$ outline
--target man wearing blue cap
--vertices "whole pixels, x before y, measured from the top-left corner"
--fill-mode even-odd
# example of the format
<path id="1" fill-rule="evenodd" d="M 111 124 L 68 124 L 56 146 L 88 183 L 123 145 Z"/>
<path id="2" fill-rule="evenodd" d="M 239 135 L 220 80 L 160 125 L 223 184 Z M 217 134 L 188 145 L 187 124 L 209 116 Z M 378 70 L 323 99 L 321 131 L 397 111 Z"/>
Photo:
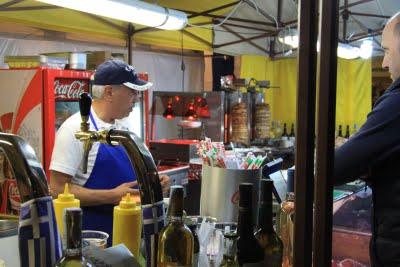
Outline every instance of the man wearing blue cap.
<path id="1" fill-rule="evenodd" d="M 51 173 L 50 186 L 53 196 L 56 196 L 63 191 L 65 183 L 71 183 L 70 190 L 80 200 L 83 211 L 83 229 L 97 230 L 107 232 L 110 236 L 107 243 L 111 244 L 112 236 L 113 205 L 119 202 L 126 193 L 137 194 L 139 190 L 132 188 L 137 185 L 136 176 L 128 157 L 122 146 L 110 146 L 96 142 L 89 153 L 86 175 L 82 172 L 83 144 L 75 138 L 74 134 L 80 130 L 81 118 L 79 112 L 68 118 L 61 126 L 57 133 L 50 166 Z M 93 102 L 90 114 L 90 130 L 103 130 L 113 128 L 133 131 L 123 123 L 122 119 L 128 116 L 135 104 L 140 101 L 140 92 L 148 89 L 153 84 L 139 79 L 133 67 L 119 60 L 109 60 L 100 65 L 95 73 L 92 90 Z M 163 190 L 168 190 L 169 180 L 167 176 L 160 177 Z"/>

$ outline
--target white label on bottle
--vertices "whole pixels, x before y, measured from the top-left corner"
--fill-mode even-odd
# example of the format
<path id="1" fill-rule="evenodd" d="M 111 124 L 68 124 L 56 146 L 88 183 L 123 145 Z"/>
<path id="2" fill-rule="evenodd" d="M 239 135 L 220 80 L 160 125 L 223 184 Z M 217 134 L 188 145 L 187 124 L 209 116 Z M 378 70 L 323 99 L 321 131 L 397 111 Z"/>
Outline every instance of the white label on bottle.
<path id="1" fill-rule="evenodd" d="M 263 267 L 264 265 L 263 266 L 263 261 L 259 262 L 253 263 L 246 263 L 241 266 L 245 267 Z"/>
<path id="2" fill-rule="evenodd" d="M 193 262 L 192 267 L 199 267 L 198 264 L 199 257 L 199 253 L 195 253 L 194 255 L 193 253 Z"/>

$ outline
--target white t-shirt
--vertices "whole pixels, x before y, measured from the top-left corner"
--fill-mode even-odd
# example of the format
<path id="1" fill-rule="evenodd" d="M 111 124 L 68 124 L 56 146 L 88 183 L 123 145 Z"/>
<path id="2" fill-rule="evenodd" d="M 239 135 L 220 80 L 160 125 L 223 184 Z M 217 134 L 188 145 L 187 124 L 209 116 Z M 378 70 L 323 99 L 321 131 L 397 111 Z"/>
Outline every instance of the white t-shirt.
<path id="1" fill-rule="evenodd" d="M 61 126 L 57 132 L 50 165 L 49 169 L 73 176 L 72 177 L 72 183 L 83 186 L 89 178 L 94 166 L 99 148 L 100 143 L 95 141 L 89 153 L 87 168 L 87 173 L 83 174 L 82 170 L 83 148 L 83 143 L 75 138 L 75 133 L 80 130 L 81 117 L 79 112 L 78 112 L 67 119 Z M 116 120 L 114 124 L 106 123 L 98 118 L 93 109 L 92 108 L 91 113 L 97 126 L 98 130 L 107 130 L 112 128 L 120 130 L 129 130 L 129 123 L 127 123 L 125 119 L 120 120 Z M 90 130 L 95 130 L 94 126 L 90 118 L 89 120 Z"/>

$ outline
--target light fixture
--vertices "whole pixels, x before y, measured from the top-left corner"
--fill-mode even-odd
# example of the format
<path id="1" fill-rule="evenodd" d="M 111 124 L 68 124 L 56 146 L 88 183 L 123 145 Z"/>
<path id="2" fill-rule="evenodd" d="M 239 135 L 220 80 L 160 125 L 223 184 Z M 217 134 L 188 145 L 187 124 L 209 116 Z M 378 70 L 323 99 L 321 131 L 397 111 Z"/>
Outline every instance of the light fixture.
<path id="1" fill-rule="evenodd" d="M 197 118 L 197 113 L 196 113 L 194 101 L 193 100 L 189 103 L 188 108 L 185 114 L 184 113 L 184 118 L 185 116 L 187 120 L 196 120 Z"/>
<path id="2" fill-rule="evenodd" d="M 360 49 L 357 47 L 352 46 L 348 44 L 342 43 L 338 43 L 337 54 L 339 58 L 348 59 L 355 59 L 359 57 L 360 55 Z"/>
<path id="3" fill-rule="evenodd" d="M 360 46 L 360 57 L 364 59 L 368 59 L 372 56 L 373 50 L 373 42 L 372 38 L 368 38 L 363 40 L 361 45 Z"/>
<path id="4" fill-rule="evenodd" d="M 205 97 L 199 97 L 197 101 L 199 103 L 197 112 L 199 117 L 202 118 L 210 118 L 211 116 L 209 107 L 207 101 Z"/>
<path id="5" fill-rule="evenodd" d="M 172 108 L 172 99 L 171 97 L 168 101 L 167 107 L 164 112 L 163 115 L 164 118 L 168 120 L 171 120 L 175 118 L 175 114 Z"/>
<path id="6" fill-rule="evenodd" d="M 287 45 L 292 47 L 293 48 L 297 48 L 299 45 L 299 37 L 297 31 L 298 30 L 296 30 L 289 29 L 282 32 L 283 34 L 279 36 L 278 37 L 279 42 L 280 42 Z"/>
<path id="7" fill-rule="evenodd" d="M 37 1 L 49 4 L 84 12 L 119 20 L 143 25 L 168 30 L 178 30 L 184 28 L 188 21 L 185 13 L 180 11 L 175 10 L 137 0 L 80 0 L 82 1 L 74 0 L 37 0 Z"/>

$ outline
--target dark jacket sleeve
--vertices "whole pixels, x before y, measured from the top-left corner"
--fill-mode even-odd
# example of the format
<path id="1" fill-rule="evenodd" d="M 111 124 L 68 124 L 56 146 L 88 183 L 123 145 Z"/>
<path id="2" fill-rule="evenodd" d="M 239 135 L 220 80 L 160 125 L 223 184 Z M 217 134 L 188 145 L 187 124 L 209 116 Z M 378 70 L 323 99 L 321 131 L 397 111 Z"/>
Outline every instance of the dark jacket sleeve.
<path id="1" fill-rule="evenodd" d="M 400 90 L 396 89 L 386 93 L 382 96 L 369 114 L 365 123 L 356 134 L 351 137 L 347 143 L 336 149 L 335 153 L 334 184 L 339 185 L 351 181 L 369 173 L 376 166 L 396 155 L 400 155 Z"/>

